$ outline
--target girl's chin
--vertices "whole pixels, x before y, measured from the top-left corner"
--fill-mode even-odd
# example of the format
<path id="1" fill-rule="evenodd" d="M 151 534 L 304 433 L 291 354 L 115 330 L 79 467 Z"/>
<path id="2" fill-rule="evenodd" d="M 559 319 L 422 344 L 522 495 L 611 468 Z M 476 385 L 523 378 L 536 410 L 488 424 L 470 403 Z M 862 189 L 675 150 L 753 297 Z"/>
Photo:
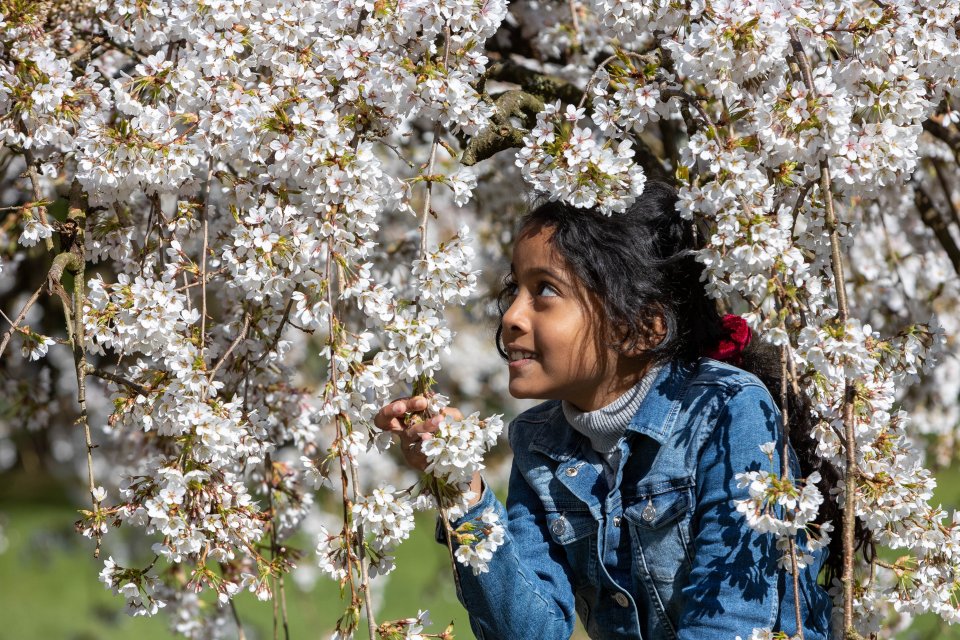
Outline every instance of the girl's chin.
<path id="1" fill-rule="evenodd" d="M 532 385 L 521 379 L 511 379 L 508 385 L 508 391 L 512 397 L 516 399 L 537 400 L 542 400 L 549 399 L 544 389 Z"/>
<path id="2" fill-rule="evenodd" d="M 518 399 L 533 399 L 537 397 L 531 393 L 531 390 L 527 388 L 521 383 L 511 380 L 508 386 L 508 391 L 513 398 Z"/>

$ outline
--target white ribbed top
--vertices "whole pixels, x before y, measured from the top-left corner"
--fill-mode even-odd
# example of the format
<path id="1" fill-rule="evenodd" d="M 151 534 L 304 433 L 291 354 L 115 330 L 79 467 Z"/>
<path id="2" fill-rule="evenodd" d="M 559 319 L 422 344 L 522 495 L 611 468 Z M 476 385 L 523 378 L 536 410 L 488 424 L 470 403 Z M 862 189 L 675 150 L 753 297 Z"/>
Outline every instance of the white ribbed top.
<path id="1" fill-rule="evenodd" d="M 562 408 L 566 419 L 573 429 L 586 437 L 590 442 L 592 448 L 603 458 L 606 478 L 610 481 L 613 470 L 618 466 L 620 453 L 618 444 L 631 420 L 656 379 L 661 367 L 657 366 L 650 369 L 636 385 L 607 405 L 596 410 L 587 412 L 581 411 L 566 401 L 562 401 Z"/>

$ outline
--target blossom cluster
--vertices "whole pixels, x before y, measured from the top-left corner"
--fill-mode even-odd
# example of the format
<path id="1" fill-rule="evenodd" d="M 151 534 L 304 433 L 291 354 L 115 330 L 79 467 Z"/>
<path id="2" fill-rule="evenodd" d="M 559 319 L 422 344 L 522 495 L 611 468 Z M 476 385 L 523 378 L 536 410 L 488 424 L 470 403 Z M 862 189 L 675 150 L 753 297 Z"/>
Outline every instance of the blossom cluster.
<path id="1" fill-rule="evenodd" d="M 470 567 L 475 575 L 487 572 L 489 563 L 497 549 L 504 544 L 505 529 L 493 509 L 487 509 L 477 518 L 461 524 L 452 534 L 457 541 L 458 545 L 455 555 L 457 561 L 466 566 Z"/>
<path id="2" fill-rule="evenodd" d="M 749 497 L 736 501 L 737 511 L 745 515 L 748 526 L 760 533 L 774 535 L 781 553 L 780 564 L 785 570 L 792 572 L 794 559 L 798 569 L 806 567 L 813 559 L 813 554 L 829 545 L 832 522 L 814 523 L 824 499 L 817 486 L 821 479 L 819 472 L 813 472 L 801 482 L 782 476 L 779 470 L 768 471 L 758 470 L 736 473 L 738 488 L 747 488 Z M 796 556 L 791 556 L 790 541 L 795 540 L 801 531 L 805 532 L 806 543 Z M 761 449 L 773 461 L 776 441 L 761 445 Z"/>
<path id="3" fill-rule="evenodd" d="M 447 414 L 432 438 L 424 442 L 421 448 L 428 462 L 426 471 L 450 483 L 461 484 L 468 482 L 473 475 L 483 469 L 483 454 L 496 443 L 503 428 L 502 418 L 498 414 L 482 420 L 478 411 L 460 420 L 455 419 Z"/>
<path id="4" fill-rule="evenodd" d="M 113 460 L 109 494 L 97 493 L 83 530 L 98 539 L 107 533 L 106 521 L 137 528 L 151 538 L 157 559 L 146 569 L 106 567 L 104 581 L 128 597 L 137 612 L 153 613 L 162 601 L 177 609 L 178 629 L 201 611 L 185 593 L 211 588 L 225 601 L 244 588 L 269 598 L 273 578 L 291 569 L 293 554 L 282 543 L 316 507 L 311 489 L 333 485 L 330 475 L 343 475 L 348 521 L 327 546 L 343 551 L 334 577 L 363 582 L 368 571 L 386 573 L 388 552 L 409 534 L 417 499 L 386 482 L 397 469 L 389 457 L 375 453 L 384 441 L 367 433 L 372 417 L 391 395 L 408 394 L 410 384 L 433 377 L 453 336 L 444 310 L 467 302 L 477 285 L 467 229 L 430 249 L 435 230 L 423 226 L 418 255 L 406 253 L 409 239 L 394 236 L 426 186 L 460 205 L 468 202 L 476 180 L 466 168 L 434 173 L 384 157 L 417 125 L 431 121 L 445 137 L 474 134 L 486 126 L 494 109 L 475 87 L 488 62 L 483 47 L 506 16 L 506 2 L 425 1 L 380 5 L 320 2 L 149 2 L 80 2 L 69 19 L 47 3 L 18 5 L 3 17 L 0 111 L 0 132 L 6 145 L 28 150 L 34 200 L 18 216 L 20 246 L 37 251 L 59 230 L 40 195 L 55 196 L 54 184 L 76 182 L 85 197 L 85 257 L 98 271 L 76 274 L 85 286 L 75 329 L 82 333 L 90 388 L 103 379 L 109 404 L 98 430 Z M 30 360 L 46 357 L 55 340 L 25 332 L 21 349 Z M 328 366 L 321 380 L 298 381 L 296 372 L 309 352 Z M 366 455 L 379 455 L 385 475 L 357 469 Z M 402 261 L 385 261 L 378 247 L 400 241 Z M 321 564 L 332 561 L 319 535 L 317 556 Z M 69 57 L 83 48 L 84 65 L 72 65 Z"/>
<path id="5" fill-rule="evenodd" d="M 560 101 L 547 105 L 537 115 L 536 125 L 524 139 L 524 145 L 517 155 L 517 163 L 525 177 L 535 189 L 577 207 L 589 208 L 595 206 L 605 213 L 622 212 L 642 191 L 646 178 L 641 168 L 632 159 L 632 143 L 628 140 L 622 140 L 614 145 L 614 140 L 599 141 L 590 128 L 578 125 L 585 117 L 585 109 L 568 105 L 564 111 Z"/>

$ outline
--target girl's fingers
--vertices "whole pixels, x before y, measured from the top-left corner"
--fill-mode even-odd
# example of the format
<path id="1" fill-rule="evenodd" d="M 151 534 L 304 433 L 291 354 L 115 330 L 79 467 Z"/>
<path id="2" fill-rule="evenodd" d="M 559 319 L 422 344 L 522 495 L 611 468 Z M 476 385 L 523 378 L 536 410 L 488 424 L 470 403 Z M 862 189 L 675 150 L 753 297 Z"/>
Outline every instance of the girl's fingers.
<path id="1" fill-rule="evenodd" d="M 374 425 L 381 430 L 390 431 L 400 431 L 406 428 L 403 419 L 406 414 L 410 413 L 414 413 L 425 410 L 428 405 L 427 399 L 422 396 L 415 396 L 410 398 L 404 398 L 398 399 L 385 406 L 378 412 L 374 418 Z"/>
<path id="2" fill-rule="evenodd" d="M 431 439 L 446 416 L 459 420 L 463 419 L 460 411 L 452 407 L 445 408 L 442 414 L 425 419 L 408 420 L 408 415 L 420 413 L 428 408 L 428 399 L 422 396 L 397 399 L 380 409 L 374 418 L 374 425 L 383 431 L 395 432 L 400 436 L 401 442 L 410 446 Z"/>
<path id="3" fill-rule="evenodd" d="M 413 437 L 420 434 L 431 434 L 437 430 L 444 416 L 435 416 L 425 420 L 419 421 L 408 426 L 405 431 L 406 435 L 410 437 Z"/>

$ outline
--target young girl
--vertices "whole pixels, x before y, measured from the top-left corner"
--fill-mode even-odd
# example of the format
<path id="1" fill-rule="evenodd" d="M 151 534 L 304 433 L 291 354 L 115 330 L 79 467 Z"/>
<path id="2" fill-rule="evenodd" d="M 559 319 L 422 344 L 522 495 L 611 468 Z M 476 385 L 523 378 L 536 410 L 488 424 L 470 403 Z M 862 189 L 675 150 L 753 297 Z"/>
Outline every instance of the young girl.
<path id="1" fill-rule="evenodd" d="M 514 459 L 505 507 L 476 475 L 472 507 L 454 527 L 492 509 L 507 528 L 504 545 L 495 552 L 487 573 L 460 572 L 461 597 L 477 639 L 570 638 L 576 613 L 592 638 L 642 638 L 646 640 L 747 640 L 756 627 L 797 634 L 793 577 L 778 568 L 779 551 L 772 535 L 753 531 L 735 505 L 749 493 L 735 478 L 741 471 L 780 469 L 781 433 L 779 409 L 759 377 L 705 354 L 741 363 L 749 331 L 738 317 L 722 319 L 701 283 L 702 267 L 694 258 L 694 227 L 677 214 L 675 193 L 668 185 L 651 183 L 628 212 L 609 216 L 552 202 L 538 207 L 522 220 L 513 253 L 510 276 L 502 295 L 497 347 L 509 363 L 509 392 L 515 397 L 548 400 L 516 417 L 508 431 Z M 824 640 L 829 636 L 830 600 L 816 580 L 827 554 L 819 550 L 798 576 L 804 640 Z M 422 470 L 426 463 L 414 446 L 438 428 L 441 416 L 408 427 L 402 416 L 426 409 L 426 399 L 418 397 L 393 402 L 378 413 L 376 425 L 399 433 L 409 462 Z M 799 465 L 791 449 L 790 474 L 809 474 L 813 464 Z M 809 452 L 813 441 L 793 424 L 794 440 Z"/>

